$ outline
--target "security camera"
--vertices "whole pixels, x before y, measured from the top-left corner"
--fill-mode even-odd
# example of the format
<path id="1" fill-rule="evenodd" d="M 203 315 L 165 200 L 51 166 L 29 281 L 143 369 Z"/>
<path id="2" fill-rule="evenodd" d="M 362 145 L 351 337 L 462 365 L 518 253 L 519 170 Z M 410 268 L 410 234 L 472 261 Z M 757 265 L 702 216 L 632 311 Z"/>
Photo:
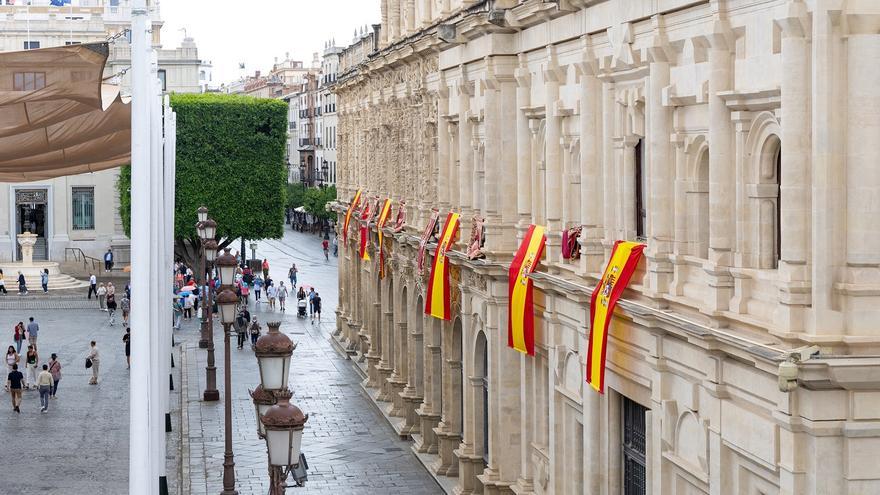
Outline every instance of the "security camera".
<path id="1" fill-rule="evenodd" d="M 798 369 L 798 364 L 788 360 L 780 363 L 778 370 L 778 382 L 779 390 L 787 393 L 792 391 L 797 387 Z"/>

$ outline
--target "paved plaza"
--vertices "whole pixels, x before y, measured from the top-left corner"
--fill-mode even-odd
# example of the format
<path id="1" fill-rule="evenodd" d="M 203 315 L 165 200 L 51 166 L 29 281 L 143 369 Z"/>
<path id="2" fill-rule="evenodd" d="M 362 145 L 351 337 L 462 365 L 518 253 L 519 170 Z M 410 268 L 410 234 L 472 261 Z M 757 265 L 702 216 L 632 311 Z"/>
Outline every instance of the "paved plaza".
<path id="1" fill-rule="evenodd" d="M 251 312 L 263 323 L 274 320 L 283 321 L 282 328 L 298 345 L 293 355 L 290 383 L 294 395 L 293 402 L 310 416 L 303 437 L 303 450 L 309 462 L 309 479 L 304 488 L 289 489 L 291 493 L 382 494 L 435 494 L 443 492 L 412 453 L 409 442 L 399 438 L 360 388 L 361 378 L 355 371 L 352 363 L 335 352 L 329 341 L 329 335 L 335 329 L 334 314 L 338 297 L 336 259 L 324 260 L 318 237 L 286 230 L 283 240 L 260 241 L 256 256 L 269 258 L 272 279 L 287 282 L 286 274 L 292 262 L 299 267 L 299 283 L 316 287 L 323 300 L 324 321 L 318 325 L 296 317 L 294 296 L 288 299 L 288 312 L 268 311 L 265 304 L 255 305 L 251 297 Z M 223 401 L 208 404 L 200 400 L 204 388 L 206 351 L 198 349 L 198 325 L 194 320 L 183 327 L 177 338 L 183 341 L 186 376 L 183 383 L 186 396 L 185 418 L 189 427 L 182 446 L 186 462 L 182 481 L 184 493 L 211 494 L 220 492 L 224 445 L 223 428 Z M 233 402 L 234 446 L 238 489 L 242 495 L 267 493 L 266 444 L 257 437 L 254 408 L 247 391 L 259 383 L 257 362 L 251 349 L 240 350 L 233 348 Z M 215 334 L 218 381 L 222 394 L 223 360 L 222 336 L 218 324 Z"/>
<path id="2" fill-rule="evenodd" d="M 38 494 L 79 495 L 118 495 L 128 492 L 129 376 L 125 361 L 121 325 L 109 326 L 106 313 L 98 311 L 94 299 L 90 305 L 48 297 L 39 302 L 42 307 L 63 309 L 10 309 L 0 311 L 0 334 L 4 339 L 4 349 L 11 343 L 13 325 L 33 315 L 41 328 L 38 341 L 41 364 L 47 361 L 52 352 L 58 353 L 63 368 L 57 400 L 51 400 L 48 414 L 39 414 L 39 394 L 36 390 L 25 391 L 20 414 L 13 413 L 7 392 L 0 403 L 0 435 L 3 439 L 3 468 L 0 472 L 0 493 L 21 495 Z M 97 342 L 101 358 L 99 384 L 95 386 L 88 385 L 90 371 L 85 369 L 84 364 L 90 339 Z M 0 300 L 10 305 L 17 296 L 10 295 Z M 171 433 L 171 452 L 175 451 L 177 443 Z"/>

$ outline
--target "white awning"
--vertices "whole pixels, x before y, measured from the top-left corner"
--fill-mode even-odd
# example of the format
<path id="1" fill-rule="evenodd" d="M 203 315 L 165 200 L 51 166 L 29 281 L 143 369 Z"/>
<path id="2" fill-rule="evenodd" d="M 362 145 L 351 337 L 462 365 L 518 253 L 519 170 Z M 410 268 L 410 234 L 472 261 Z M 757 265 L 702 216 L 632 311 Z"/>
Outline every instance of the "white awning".
<path id="1" fill-rule="evenodd" d="M 0 181 L 9 182 L 31 181 L 104 170 L 130 162 L 131 138 L 131 108 L 121 97 L 118 86 L 103 83 L 103 74 L 109 51 L 108 44 L 103 42 L 12 52 L 0 53 Z"/>

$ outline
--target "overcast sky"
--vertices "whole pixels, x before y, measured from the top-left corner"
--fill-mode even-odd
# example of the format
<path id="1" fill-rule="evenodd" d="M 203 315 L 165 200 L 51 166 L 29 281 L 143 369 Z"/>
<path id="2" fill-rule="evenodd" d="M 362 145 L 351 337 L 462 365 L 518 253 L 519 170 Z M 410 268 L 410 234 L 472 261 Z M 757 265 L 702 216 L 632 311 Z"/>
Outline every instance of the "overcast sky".
<path id="1" fill-rule="evenodd" d="M 248 75 L 259 69 L 265 74 L 271 67 L 275 57 L 282 61 L 288 51 L 295 60 L 301 60 L 308 66 L 311 62 L 313 52 L 323 52 L 324 43 L 334 37 L 338 46 L 346 46 L 351 43 L 355 28 L 380 22 L 380 0 L 216 0 L 209 2 L 190 0 L 160 0 L 162 17 L 165 22 L 162 32 L 163 48 L 172 48 L 178 46 L 186 29 L 187 36 L 193 37 L 198 46 L 200 58 L 211 61 L 213 65 L 213 81 L 215 85 L 237 79 L 243 74 L 238 64 L 244 61 Z"/>

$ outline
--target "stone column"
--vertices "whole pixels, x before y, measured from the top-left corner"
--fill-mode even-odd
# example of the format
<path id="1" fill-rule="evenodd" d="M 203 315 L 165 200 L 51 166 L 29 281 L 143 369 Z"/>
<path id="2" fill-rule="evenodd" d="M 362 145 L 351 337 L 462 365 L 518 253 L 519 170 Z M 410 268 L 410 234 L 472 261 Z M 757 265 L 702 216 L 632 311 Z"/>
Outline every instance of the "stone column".
<path id="1" fill-rule="evenodd" d="M 487 66 L 486 76 L 482 82 L 484 101 L 484 124 L 485 146 L 485 159 L 483 164 L 485 181 L 485 186 L 483 196 L 486 217 L 490 224 L 496 224 L 500 219 L 499 199 L 497 185 L 501 174 L 499 169 L 503 165 L 498 159 L 501 154 L 501 133 L 499 99 L 500 82 L 495 76 L 495 67 L 492 57 L 485 57 L 484 61 Z"/>
<path id="2" fill-rule="evenodd" d="M 441 71 L 440 79 L 438 83 L 438 108 L 437 113 L 438 179 L 437 183 L 438 195 L 438 205 L 441 210 L 448 210 L 449 206 L 449 183 L 450 173 L 452 168 L 450 162 L 449 124 L 447 118 L 449 111 L 448 86 Z"/>
<path id="3" fill-rule="evenodd" d="M 650 221 L 648 234 L 651 240 L 646 256 L 648 263 L 648 291 L 656 297 L 666 293 L 672 277 L 672 267 L 668 257 L 671 252 L 673 208 L 672 195 L 675 171 L 670 140 L 672 129 L 672 114 L 671 107 L 664 106 L 662 99 L 663 89 L 670 84 L 670 68 L 662 47 L 654 47 L 649 51 L 653 59 L 649 67 L 648 96 L 648 152 L 650 180 Z M 659 37 L 661 19 L 657 15 L 654 19 L 656 37 Z"/>
<path id="4" fill-rule="evenodd" d="M 559 245 L 558 233 L 561 229 L 563 185 L 561 155 L 561 118 L 557 113 L 557 104 L 559 100 L 559 85 L 565 82 L 565 69 L 558 65 L 554 47 L 547 47 L 547 61 L 543 71 L 545 90 L 545 109 L 546 113 L 545 136 L 545 156 L 546 182 L 544 190 L 544 198 L 545 210 L 548 232 L 548 250 L 553 251 L 555 246 Z"/>
<path id="5" fill-rule="evenodd" d="M 381 0 L 381 20 L 382 28 L 380 31 L 380 47 L 384 47 L 388 44 L 389 40 L 390 23 L 389 21 L 390 17 L 389 12 L 389 0 Z"/>
<path id="6" fill-rule="evenodd" d="M 405 0 L 406 4 L 405 17 L 405 24 L 406 26 L 404 32 L 407 36 L 413 34 L 415 31 L 416 26 L 415 13 L 415 0 Z"/>
<path id="7" fill-rule="evenodd" d="M 506 78 L 500 80 L 500 99 L 498 108 L 500 131 L 500 160 L 494 160 L 499 168 L 500 179 L 497 186 L 497 193 L 499 197 L 502 224 L 501 228 L 502 232 L 498 241 L 493 240 L 490 249 L 512 252 L 517 248 L 515 226 L 519 219 L 518 208 L 518 199 L 515 192 L 519 189 L 517 168 L 518 164 L 517 152 L 518 142 L 518 121 L 520 112 L 517 103 L 517 90 L 512 72 L 515 68 L 515 58 L 507 57 L 509 65 L 509 73 Z"/>
<path id="8" fill-rule="evenodd" d="M 441 394 L 439 389 L 442 372 L 441 345 L 437 339 L 439 334 L 434 325 L 440 325 L 440 322 L 430 317 L 424 317 L 425 331 L 424 365 L 423 369 L 424 385 L 424 398 L 422 404 L 416 411 L 419 417 L 419 425 L 420 433 L 413 448 L 415 452 L 436 454 L 438 450 L 438 443 L 434 431 L 437 427 L 440 419 L 440 406 Z"/>
<path id="9" fill-rule="evenodd" d="M 429 26 L 432 22 L 433 18 L 431 8 L 432 0 L 420 0 L 421 4 L 421 15 L 419 23 L 422 28 Z"/>
<path id="10" fill-rule="evenodd" d="M 735 232 L 734 228 L 736 175 L 732 147 L 733 127 L 726 103 L 719 94 L 731 89 L 732 58 L 730 38 L 732 34 L 724 21 L 716 20 L 714 31 L 709 37 L 708 107 L 709 113 L 709 206 L 710 216 L 709 263 L 706 267 L 709 283 L 705 301 L 711 311 L 727 311 L 732 294 L 733 282 L 726 267 L 730 267 Z"/>
<path id="11" fill-rule="evenodd" d="M 400 21 L 401 17 L 400 4 L 401 0 L 385 0 L 389 2 L 388 15 L 388 27 L 389 29 L 387 41 L 389 44 L 395 42 L 400 37 L 401 31 L 401 25 Z"/>
<path id="12" fill-rule="evenodd" d="M 531 84 L 531 74 L 528 68 L 525 54 L 519 54 L 520 67 L 515 70 L 515 77 L 517 82 L 516 99 L 516 164 L 517 186 L 516 192 L 517 206 L 517 212 L 519 219 L 519 227 L 523 229 L 527 228 L 531 221 L 532 211 L 531 205 L 532 201 L 531 190 L 534 185 L 531 172 L 532 160 L 531 141 L 532 137 L 529 125 L 529 119 L 523 109 L 529 106 L 531 102 L 530 92 Z"/>
<path id="13" fill-rule="evenodd" d="M 458 108 L 459 119 L 458 130 L 459 170 L 459 204 L 462 216 L 466 219 L 470 217 L 472 213 L 474 165 L 473 158 L 473 149 L 471 141 L 472 134 L 470 118 L 470 110 L 471 84 L 467 79 L 467 74 L 463 65 L 459 67 L 461 75 L 457 85 L 459 101 Z"/>
<path id="14" fill-rule="evenodd" d="M 448 204 L 450 208 L 454 205 L 459 205 L 460 191 L 459 185 L 461 164 L 460 161 L 460 149 L 458 144 L 460 121 L 453 124 L 448 125 L 448 134 L 447 138 L 450 146 L 450 157 L 448 171 L 448 195 L 449 200 Z"/>
<path id="15" fill-rule="evenodd" d="M 576 65 L 580 88 L 579 95 L 580 173 L 581 177 L 580 186 L 581 203 L 580 208 L 580 221 L 583 226 L 580 242 L 582 246 L 581 271 L 585 273 L 594 273 L 600 271 L 604 253 L 601 242 L 603 236 L 602 227 L 602 212 L 601 207 L 603 200 L 601 155 L 601 127 L 600 123 L 601 109 L 600 98 L 602 90 L 601 85 L 596 76 L 596 61 L 592 57 L 589 38 L 585 36 L 583 40 L 585 57 L 583 61 Z"/>
<path id="16" fill-rule="evenodd" d="M 389 389 L 391 397 L 392 406 L 388 411 L 390 416 L 400 417 L 405 416 L 406 411 L 402 395 L 407 382 L 407 373 L 408 347 L 407 342 L 408 336 L 407 323 L 404 321 L 393 323 L 394 339 L 393 349 L 394 357 L 394 363 L 392 375 L 388 379 Z M 400 311 L 406 314 L 406 308 L 400 307 Z"/>
<path id="17" fill-rule="evenodd" d="M 424 339 L 418 319 L 423 317 L 421 308 L 413 307 L 404 309 L 410 317 L 408 326 L 409 330 L 407 335 L 408 343 L 407 347 L 409 351 L 404 358 L 408 360 L 407 367 L 407 384 L 400 396 L 404 400 L 405 421 L 400 433 L 404 436 L 419 432 L 420 420 L 417 410 L 424 399 L 423 384 L 418 375 L 420 370 L 424 378 Z"/>
<path id="18" fill-rule="evenodd" d="M 880 169 L 877 162 L 880 151 L 880 95 L 880 25 L 880 16 L 859 15 L 853 14 L 850 18 L 849 26 L 850 32 L 846 40 L 847 56 L 846 182 L 847 186 L 846 199 L 846 258 L 848 271 L 847 282 L 857 287 L 871 288 L 874 292 L 880 285 L 880 254 L 877 250 L 880 240 Z M 858 302 L 852 301 L 850 308 L 859 308 L 850 315 L 848 332 L 859 335 L 876 334 L 877 304 L 880 298 L 867 290 L 863 293 L 855 292 L 848 295 L 850 299 L 863 299 Z"/>

